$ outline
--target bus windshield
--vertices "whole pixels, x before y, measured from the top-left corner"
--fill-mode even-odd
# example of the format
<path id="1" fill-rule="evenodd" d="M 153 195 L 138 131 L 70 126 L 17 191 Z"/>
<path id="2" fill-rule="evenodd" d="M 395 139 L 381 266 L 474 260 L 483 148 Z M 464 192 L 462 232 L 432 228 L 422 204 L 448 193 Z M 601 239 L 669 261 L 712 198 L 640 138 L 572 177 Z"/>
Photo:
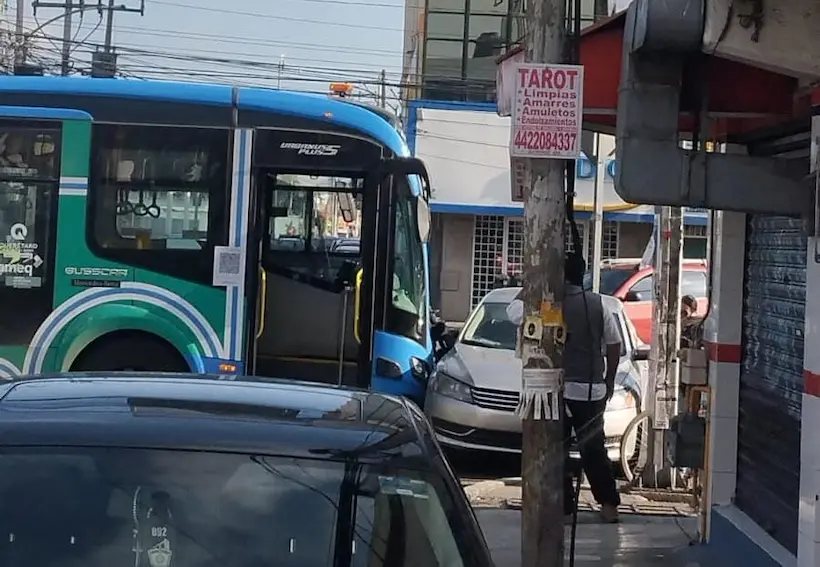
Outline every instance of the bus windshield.
<path id="1" fill-rule="evenodd" d="M 388 321 L 388 329 L 421 342 L 425 342 L 426 301 L 427 293 L 423 243 L 419 235 L 419 220 L 417 214 L 416 197 L 412 195 L 406 177 L 397 183 L 397 193 L 396 197 L 393 272 L 391 311 Z"/>

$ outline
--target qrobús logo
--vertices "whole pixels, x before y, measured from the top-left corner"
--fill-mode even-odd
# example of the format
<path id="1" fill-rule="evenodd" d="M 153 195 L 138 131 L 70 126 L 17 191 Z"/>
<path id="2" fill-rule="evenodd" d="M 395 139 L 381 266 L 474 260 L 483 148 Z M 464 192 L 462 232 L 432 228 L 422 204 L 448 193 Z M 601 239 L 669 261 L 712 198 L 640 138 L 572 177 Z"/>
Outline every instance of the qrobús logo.
<path id="1" fill-rule="evenodd" d="M 333 144 L 318 144 L 310 143 L 288 142 L 282 142 L 280 145 L 280 149 L 287 150 L 297 150 L 297 155 L 316 156 L 336 156 L 339 152 L 342 146 Z"/>

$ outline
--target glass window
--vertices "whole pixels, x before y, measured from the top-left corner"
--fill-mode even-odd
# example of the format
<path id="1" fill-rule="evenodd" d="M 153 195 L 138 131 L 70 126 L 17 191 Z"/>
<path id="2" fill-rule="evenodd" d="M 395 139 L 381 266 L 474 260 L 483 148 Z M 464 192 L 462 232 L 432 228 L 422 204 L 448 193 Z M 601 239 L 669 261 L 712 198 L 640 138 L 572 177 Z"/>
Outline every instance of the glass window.
<path id="1" fill-rule="evenodd" d="M 228 131 L 201 128 L 99 125 L 94 128 L 94 159 L 91 182 L 93 204 L 92 215 L 94 241 L 101 254 L 126 263 L 133 263 L 173 275 L 211 278 L 212 246 L 221 243 L 227 177 Z M 191 261 L 200 264 L 196 270 Z M 174 260 L 169 260 L 168 254 L 173 254 Z"/>
<path id="2" fill-rule="evenodd" d="M 620 341 L 620 356 L 622 357 L 626 356 L 627 352 L 627 344 L 632 348 L 632 344 L 625 331 L 625 326 L 624 319 L 621 315 L 617 313 L 613 313 L 614 318 L 618 329 Z M 604 350 L 606 348 L 604 345 Z"/>
<path id="3" fill-rule="evenodd" d="M 464 14 L 438 13 L 429 13 L 427 17 L 427 36 L 431 38 L 463 40 L 464 34 L 464 24 L 465 18 Z"/>
<path id="4" fill-rule="evenodd" d="M 421 342 L 426 342 L 424 330 L 427 317 L 426 265 L 424 259 L 423 244 L 419 236 L 416 197 L 412 196 L 405 177 L 397 185 L 395 218 L 393 273 L 391 309 L 388 316 L 388 329 Z"/>
<path id="5" fill-rule="evenodd" d="M 628 279 L 634 275 L 635 271 L 630 269 L 602 269 L 600 272 L 600 293 L 606 295 L 614 295 Z M 584 288 L 588 290 L 592 290 L 592 276 L 591 272 L 587 272 L 584 277 Z"/>
<path id="6" fill-rule="evenodd" d="M 635 283 L 629 291 L 630 294 L 634 294 L 635 301 L 651 301 L 654 295 L 654 276 L 647 276 Z"/>
<path id="7" fill-rule="evenodd" d="M 4 504 L 0 522 L 15 537 L 0 544 L 0 553 L 26 565 L 82 566 L 125 565 L 208 565 L 300 567 L 329 567 L 338 564 L 334 558 L 340 545 L 351 552 L 351 566 L 388 565 L 462 567 L 471 560 L 471 547 L 476 545 L 460 519 L 453 497 L 438 477 L 412 470 L 366 464 L 224 453 L 105 448 L 6 449 L 0 457 L 0 491 Z M 350 516 L 339 516 L 339 509 L 352 508 Z"/>
<path id="8" fill-rule="evenodd" d="M 26 289 L 43 287 L 48 276 L 48 267 L 52 260 L 49 256 L 50 245 L 52 201 L 56 196 L 59 173 L 59 130 L 49 126 L 24 128 L 0 123 L 0 287 Z"/>
<path id="9" fill-rule="evenodd" d="M 428 0 L 427 8 L 429 12 L 437 11 L 464 12 L 466 8 L 465 0 Z"/>
<path id="10" fill-rule="evenodd" d="M 506 15 L 508 10 L 508 0 L 470 0 L 470 12 L 473 14 L 489 14 Z"/>
<path id="11" fill-rule="evenodd" d="M 484 53 L 494 52 L 502 48 L 506 37 L 506 18 L 502 16 L 488 16 L 472 14 L 469 18 L 469 40 L 473 46 L 471 50 L 471 56 L 476 58 L 481 57 L 489 57 L 490 55 Z"/>
<path id="12" fill-rule="evenodd" d="M 470 317 L 465 327 L 461 342 L 465 344 L 501 349 L 512 350 L 516 348 L 518 327 L 509 318 L 506 311 L 509 303 L 491 302 L 485 302 L 478 307 Z"/>
<path id="13" fill-rule="evenodd" d="M 462 51 L 463 40 L 457 40 L 429 39 L 426 41 L 425 56 L 428 59 L 456 59 L 459 70 L 461 65 Z M 429 70 L 429 74 L 435 74 L 434 70 Z"/>
<path id="14" fill-rule="evenodd" d="M 266 265 L 274 271 L 278 268 L 298 273 L 318 281 L 325 281 L 335 289 L 335 280 L 342 265 L 346 262 L 357 262 L 360 256 L 361 198 L 359 191 L 360 179 L 293 174 L 277 176 L 271 188 L 268 218 L 268 239 Z"/>
<path id="15" fill-rule="evenodd" d="M 681 283 L 681 295 L 691 295 L 697 298 L 703 298 L 707 297 L 707 282 L 706 273 L 702 271 L 684 270 L 682 274 Z"/>

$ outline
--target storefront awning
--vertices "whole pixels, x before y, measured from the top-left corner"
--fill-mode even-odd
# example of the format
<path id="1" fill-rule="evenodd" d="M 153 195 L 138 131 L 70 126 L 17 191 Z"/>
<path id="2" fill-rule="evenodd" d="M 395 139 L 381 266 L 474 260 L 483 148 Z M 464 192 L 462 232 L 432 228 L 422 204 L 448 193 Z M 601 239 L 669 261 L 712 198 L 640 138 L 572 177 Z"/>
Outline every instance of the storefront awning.
<path id="1" fill-rule="evenodd" d="M 710 134 L 713 138 L 724 139 L 732 135 L 767 126 L 771 126 L 792 120 L 798 113 L 795 101 L 797 79 L 759 68 L 704 53 L 702 59 L 692 61 L 691 70 L 686 71 L 683 78 L 684 89 L 681 98 L 681 131 L 690 131 L 694 122 L 690 113 L 695 111 L 700 89 L 704 90 L 710 116 L 714 120 L 715 130 Z M 584 129 L 612 133 L 615 127 L 622 65 L 623 38 L 626 19 L 626 11 L 583 29 L 580 50 L 580 61 L 584 68 Z M 498 59 L 499 66 L 513 66 L 523 55 L 523 48 L 516 48 Z"/>

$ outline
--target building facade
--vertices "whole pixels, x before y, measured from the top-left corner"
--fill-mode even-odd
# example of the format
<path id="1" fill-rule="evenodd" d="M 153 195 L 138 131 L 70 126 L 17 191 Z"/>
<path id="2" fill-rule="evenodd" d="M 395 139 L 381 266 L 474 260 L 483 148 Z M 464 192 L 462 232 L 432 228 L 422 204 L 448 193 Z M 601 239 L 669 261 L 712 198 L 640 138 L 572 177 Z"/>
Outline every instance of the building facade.
<path id="1" fill-rule="evenodd" d="M 447 321 L 462 321 L 502 275 L 513 276 L 519 274 L 523 258 L 523 205 L 512 201 L 508 145 L 510 119 L 497 116 L 494 103 L 477 103 L 416 100 L 409 103 L 407 125 L 408 143 L 415 155 L 424 160 L 430 173 L 432 186 L 431 207 L 433 214 L 433 231 L 431 241 L 431 272 L 432 302 Z M 609 136 L 600 136 L 601 176 L 599 192 L 603 205 L 602 258 L 640 258 L 651 237 L 655 215 L 653 207 L 631 205 L 620 199 L 614 189 L 614 139 Z M 585 257 L 591 260 L 593 240 L 591 217 L 595 184 L 595 165 L 584 157 L 576 162 L 576 217 Z M 707 213 L 691 211 L 685 217 L 685 255 L 691 258 L 706 258 Z M 572 246 L 568 233 L 568 249 Z"/>

